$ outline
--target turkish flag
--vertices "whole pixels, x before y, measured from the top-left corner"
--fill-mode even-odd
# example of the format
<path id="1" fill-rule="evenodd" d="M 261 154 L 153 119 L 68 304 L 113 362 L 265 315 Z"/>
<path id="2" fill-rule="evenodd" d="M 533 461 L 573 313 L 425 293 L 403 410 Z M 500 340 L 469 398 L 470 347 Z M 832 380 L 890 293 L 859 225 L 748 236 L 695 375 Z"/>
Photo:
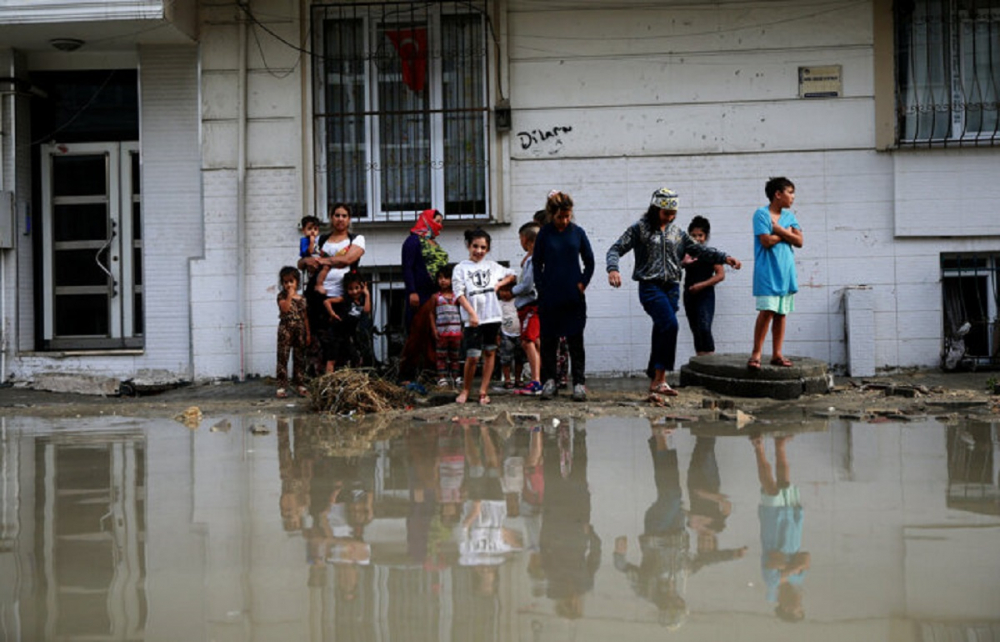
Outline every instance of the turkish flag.
<path id="1" fill-rule="evenodd" d="M 422 92 L 426 84 L 427 61 L 427 28 L 417 28 L 415 29 L 404 29 L 384 32 L 392 42 L 401 60 L 404 84 L 415 92 Z"/>

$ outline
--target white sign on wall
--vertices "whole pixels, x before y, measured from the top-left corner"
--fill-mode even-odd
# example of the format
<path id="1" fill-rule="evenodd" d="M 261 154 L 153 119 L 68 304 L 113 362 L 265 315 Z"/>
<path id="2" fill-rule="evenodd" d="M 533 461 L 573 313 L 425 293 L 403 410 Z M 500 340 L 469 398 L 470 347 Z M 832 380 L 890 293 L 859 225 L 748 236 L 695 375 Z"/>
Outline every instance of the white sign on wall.
<path id="1" fill-rule="evenodd" d="M 826 65 L 828 66 L 799 67 L 798 71 L 799 83 L 799 98 L 814 98 L 837 97 L 842 96 L 842 65 Z"/>

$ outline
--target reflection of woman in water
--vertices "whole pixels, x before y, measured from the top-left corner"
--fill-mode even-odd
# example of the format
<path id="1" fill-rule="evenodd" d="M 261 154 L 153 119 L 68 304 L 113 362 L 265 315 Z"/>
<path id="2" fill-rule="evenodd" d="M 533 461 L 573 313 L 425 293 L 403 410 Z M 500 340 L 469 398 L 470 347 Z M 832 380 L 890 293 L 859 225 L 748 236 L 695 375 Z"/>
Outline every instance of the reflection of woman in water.
<path id="1" fill-rule="evenodd" d="M 685 525 L 685 512 L 683 506 L 677 452 L 672 446 L 670 430 L 653 426 L 653 433 L 648 442 L 654 469 L 654 481 L 657 493 L 656 499 L 645 512 L 644 531 L 639 540 L 642 557 L 639 567 L 626 561 L 627 538 L 623 536 L 616 538 L 614 560 L 616 569 L 625 573 L 635 593 L 655 604 L 660 613 L 660 623 L 671 628 L 679 628 L 686 619 L 688 611 L 685 599 L 686 579 L 691 566 L 690 541 Z"/>
<path id="2" fill-rule="evenodd" d="M 555 601 L 555 614 L 570 619 L 577 619 L 583 615 L 583 595 L 593 589 L 595 575 L 601 560 L 601 541 L 591 525 L 591 498 L 587 478 L 587 462 L 586 434 L 580 425 L 575 428 L 568 421 L 557 428 L 556 442 L 545 445 L 553 453 L 558 450 L 559 456 L 544 457 L 544 499 L 540 541 L 541 564 L 548 582 L 546 595 Z"/>
<path id="3" fill-rule="evenodd" d="M 375 458 L 370 457 L 323 457 L 316 460 L 313 467 L 314 475 L 310 490 L 310 512 L 313 527 L 305 533 L 307 538 L 307 555 L 311 565 L 318 566 L 328 563 L 334 564 L 338 596 L 346 600 L 356 599 L 359 574 L 358 565 L 369 565 L 372 549 L 364 540 L 364 529 L 372 521 L 374 514 L 374 494 Z"/>
<path id="4" fill-rule="evenodd" d="M 751 437 L 756 459 L 761 489 L 760 504 L 758 510 L 760 525 L 762 575 L 767 588 L 767 601 L 777 604 L 775 612 L 780 619 L 792 622 L 802 620 L 805 614 L 802 604 L 802 587 L 806 571 L 810 564 L 810 553 L 800 551 L 804 516 L 798 487 L 790 482 L 790 471 L 786 451 L 786 442 L 790 440 L 791 436 L 778 436 L 774 437 L 775 453 L 775 471 L 766 458 L 764 438 L 758 434 Z"/>
<path id="5" fill-rule="evenodd" d="M 743 557 L 747 548 L 717 550 L 716 533 L 723 529 L 725 517 L 732 510 L 724 495 L 719 494 L 719 477 L 714 452 L 714 438 L 698 437 L 689 468 L 688 483 L 693 509 L 689 515 L 684 509 L 677 454 L 672 444 L 672 430 L 654 425 L 648 442 L 652 458 L 657 498 L 646 511 L 643 534 L 639 539 L 642 558 L 639 566 L 627 562 L 627 537 L 621 536 L 616 539 L 614 558 L 616 569 L 625 573 L 635 593 L 651 602 L 658 608 L 660 624 L 676 630 L 686 621 L 688 611 L 685 598 L 687 577 L 709 564 Z M 686 522 L 696 531 L 699 543 L 697 556 L 692 556 Z"/>

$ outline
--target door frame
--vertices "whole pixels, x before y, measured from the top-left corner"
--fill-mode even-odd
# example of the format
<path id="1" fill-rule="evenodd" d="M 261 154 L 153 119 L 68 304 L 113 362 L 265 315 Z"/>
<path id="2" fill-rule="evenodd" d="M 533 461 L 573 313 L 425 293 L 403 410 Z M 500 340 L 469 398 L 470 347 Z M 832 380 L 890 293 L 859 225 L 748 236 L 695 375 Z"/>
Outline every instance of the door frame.
<path id="1" fill-rule="evenodd" d="M 42 283 L 43 345 L 50 349 L 131 349 L 143 347 L 143 335 L 136 335 L 134 265 L 135 231 L 133 227 L 132 201 L 134 193 L 131 154 L 139 154 L 139 141 L 54 144 L 41 145 L 42 245 Z M 106 163 L 106 178 L 105 195 L 108 206 L 109 228 L 113 233 L 108 242 L 107 265 L 101 266 L 114 282 L 109 300 L 109 323 L 107 336 L 85 335 L 55 336 L 55 252 L 53 236 L 53 207 L 57 204 L 53 194 L 53 158 L 74 155 L 95 155 L 104 154 Z"/>

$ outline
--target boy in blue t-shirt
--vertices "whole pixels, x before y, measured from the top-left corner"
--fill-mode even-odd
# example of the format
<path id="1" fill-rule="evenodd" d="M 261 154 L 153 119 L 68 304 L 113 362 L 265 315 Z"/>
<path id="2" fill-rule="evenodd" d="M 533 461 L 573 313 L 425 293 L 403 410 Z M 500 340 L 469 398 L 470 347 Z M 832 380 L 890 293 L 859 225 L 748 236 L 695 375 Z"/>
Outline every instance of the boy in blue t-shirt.
<path id="1" fill-rule="evenodd" d="M 753 214 L 754 254 L 755 259 L 753 291 L 758 315 L 755 325 L 753 350 L 746 366 L 752 370 L 760 370 L 763 346 L 768 330 L 772 326 L 772 351 L 771 366 L 792 367 L 792 362 L 783 356 L 782 350 L 786 324 L 786 315 L 794 310 L 794 294 L 798 291 L 793 247 L 801 248 L 803 244 L 802 230 L 794 213 L 790 210 L 795 198 L 795 185 L 785 177 L 773 177 L 765 184 L 765 192 L 770 202 L 769 206 L 760 208 Z"/>

